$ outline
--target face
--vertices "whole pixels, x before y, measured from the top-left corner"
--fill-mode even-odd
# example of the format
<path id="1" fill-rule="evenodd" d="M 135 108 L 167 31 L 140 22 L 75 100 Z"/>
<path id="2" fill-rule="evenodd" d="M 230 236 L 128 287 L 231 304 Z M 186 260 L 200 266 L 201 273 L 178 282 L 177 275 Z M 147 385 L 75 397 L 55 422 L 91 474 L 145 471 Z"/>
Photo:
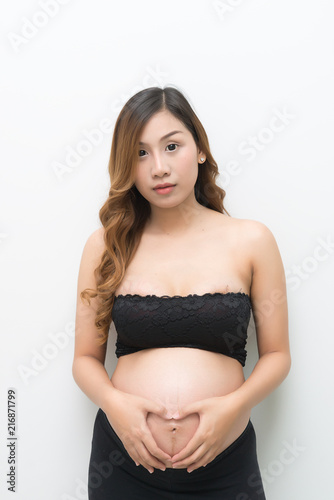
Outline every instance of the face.
<path id="1" fill-rule="evenodd" d="M 138 161 L 136 166 L 135 185 L 144 198 L 153 206 L 164 207 L 175 207 L 187 200 L 195 200 L 194 188 L 198 174 L 198 164 L 201 158 L 206 158 L 198 149 L 192 135 L 184 125 L 168 111 L 161 111 L 152 116 L 143 129 L 138 143 Z M 171 183 L 174 188 L 158 191 L 154 188 L 159 184 Z"/>

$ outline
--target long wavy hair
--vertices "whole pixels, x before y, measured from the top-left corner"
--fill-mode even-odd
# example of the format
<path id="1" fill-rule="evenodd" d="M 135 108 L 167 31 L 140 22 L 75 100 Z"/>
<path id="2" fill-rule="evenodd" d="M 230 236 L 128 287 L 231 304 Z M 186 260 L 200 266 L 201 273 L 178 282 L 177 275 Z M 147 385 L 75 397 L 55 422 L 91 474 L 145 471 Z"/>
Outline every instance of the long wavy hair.
<path id="1" fill-rule="evenodd" d="M 197 179 L 194 187 L 196 200 L 202 205 L 218 212 L 230 215 L 224 207 L 223 202 L 226 192 L 216 184 L 216 178 L 219 174 L 218 167 L 210 151 L 208 138 L 203 126 L 184 95 L 177 89 L 171 86 L 165 86 L 164 88 L 154 87 L 147 88 L 133 95 L 124 105 L 116 121 L 113 134 L 109 164 L 110 186 L 108 198 L 98 213 L 104 229 L 105 249 L 98 267 L 94 271 L 96 289 L 86 288 L 79 296 L 90 304 L 90 298 L 98 297 L 98 307 L 96 311 L 95 322 L 98 332 L 97 344 L 102 345 L 107 341 L 112 318 L 112 311 L 115 293 L 123 278 L 127 267 L 131 261 L 139 244 L 145 224 L 151 212 L 150 204 L 139 192 L 134 184 L 140 136 L 145 125 L 156 112 L 167 110 L 182 123 L 191 133 L 197 146 L 206 156 L 205 162 L 199 166 Z"/>

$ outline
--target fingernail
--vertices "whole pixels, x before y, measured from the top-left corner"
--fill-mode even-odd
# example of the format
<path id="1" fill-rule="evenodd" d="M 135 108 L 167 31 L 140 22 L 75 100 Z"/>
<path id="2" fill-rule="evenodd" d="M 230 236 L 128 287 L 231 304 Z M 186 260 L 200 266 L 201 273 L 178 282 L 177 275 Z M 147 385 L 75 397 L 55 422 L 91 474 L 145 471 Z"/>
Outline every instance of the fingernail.
<path id="1" fill-rule="evenodd" d="M 190 473 L 194 470 L 189 470 L 186 472 Z"/>
<path id="2" fill-rule="evenodd" d="M 150 470 L 148 471 L 152 474 L 154 471 L 155 470 Z"/>

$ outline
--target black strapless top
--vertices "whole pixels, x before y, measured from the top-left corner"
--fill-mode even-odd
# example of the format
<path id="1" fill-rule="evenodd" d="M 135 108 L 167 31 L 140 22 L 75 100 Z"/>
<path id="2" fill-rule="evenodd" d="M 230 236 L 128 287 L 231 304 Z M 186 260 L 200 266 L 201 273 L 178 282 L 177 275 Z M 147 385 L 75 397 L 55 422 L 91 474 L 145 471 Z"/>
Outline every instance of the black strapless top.
<path id="1" fill-rule="evenodd" d="M 164 347 L 185 347 L 196 348 L 220 353 L 236 359 L 244 366 L 247 354 L 245 347 L 247 340 L 247 333 L 251 312 L 251 303 L 250 296 L 241 292 L 215 292 L 202 295 L 174 296 L 165 296 L 129 294 L 115 296 L 112 315 L 117 334 L 115 355 L 118 357 L 145 349 Z"/>

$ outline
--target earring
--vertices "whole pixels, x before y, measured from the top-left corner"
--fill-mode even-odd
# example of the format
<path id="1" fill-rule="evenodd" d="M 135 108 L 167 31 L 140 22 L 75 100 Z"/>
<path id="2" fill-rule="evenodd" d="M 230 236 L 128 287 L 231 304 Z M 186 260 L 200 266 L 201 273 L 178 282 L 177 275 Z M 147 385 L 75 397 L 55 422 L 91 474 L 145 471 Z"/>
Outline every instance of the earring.
<path id="1" fill-rule="evenodd" d="M 201 162 L 204 162 L 205 161 L 204 158 L 200 158 Z"/>

